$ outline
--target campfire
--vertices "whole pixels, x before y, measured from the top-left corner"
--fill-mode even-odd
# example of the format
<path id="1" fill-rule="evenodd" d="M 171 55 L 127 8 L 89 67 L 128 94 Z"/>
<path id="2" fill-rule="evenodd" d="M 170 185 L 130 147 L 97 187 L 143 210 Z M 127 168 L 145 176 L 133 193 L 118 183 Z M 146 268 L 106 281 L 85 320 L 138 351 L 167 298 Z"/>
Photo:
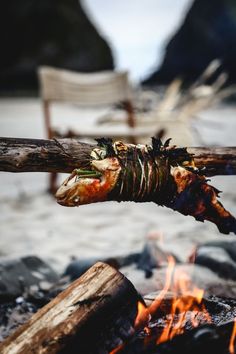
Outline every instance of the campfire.
<path id="1" fill-rule="evenodd" d="M 188 274 L 179 271 L 175 269 L 175 261 L 173 257 L 169 257 L 166 273 L 166 280 L 164 288 L 155 296 L 145 296 L 146 307 L 142 302 L 138 302 L 138 312 L 135 321 L 135 327 L 139 331 L 130 341 L 119 346 L 110 352 L 110 354 L 123 353 L 178 353 L 178 345 L 175 350 L 175 343 L 173 339 L 178 336 L 189 337 L 192 341 L 192 346 L 196 345 L 194 342 L 194 336 L 196 332 L 201 338 L 201 331 L 209 337 L 216 324 L 215 313 L 211 314 L 212 310 L 210 302 L 214 302 L 217 308 L 217 299 L 211 300 L 204 298 L 204 290 L 197 287 L 193 284 Z M 221 347 L 225 353 L 235 354 L 236 318 L 233 324 L 231 319 L 230 324 L 227 335 L 224 339 L 224 348 Z M 134 342 L 142 342 L 141 348 L 137 349 Z M 211 349 L 202 347 L 201 349 L 206 353 Z M 165 344 L 161 348 L 168 348 L 159 350 L 160 344 Z M 182 353 L 186 352 L 184 347 Z M 173 342 L 173 349 L 171 349 Z"/>
<path id="2" fill-rule="evenodd" d="M 104 263 L 98 263 L 93 266 L 81 277 L 75 281 L 32 316 L 30 320 L 16 330 L 0 344 L 0 350 L 1 354 L 25 353 L 56 353 L 117 354 L 130 354 L 137 353 L 141 354 L 184 353 L 209 353 L 211 349 L 216 353 L 224 353 L 231 354 L 235 353 L 236 317 L 236 301 L 232 299 L 213 296 L 204 296 L 204 290 L 194 285 L 189 275 L 177 267 L 174 257 L 168 255 L 168 262 L 166 269 L 165 284 L 161 291 L 141 297 L 127 278 L 114 268 Z"/>

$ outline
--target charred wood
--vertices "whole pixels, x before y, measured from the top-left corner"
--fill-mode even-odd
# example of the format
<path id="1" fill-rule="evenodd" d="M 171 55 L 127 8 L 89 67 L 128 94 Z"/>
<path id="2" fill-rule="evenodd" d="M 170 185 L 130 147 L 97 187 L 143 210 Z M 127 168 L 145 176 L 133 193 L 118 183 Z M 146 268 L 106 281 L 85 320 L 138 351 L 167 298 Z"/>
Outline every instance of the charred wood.
<path id="1" fill-rule="evenodd" d="M 201 326 L 190 331 L 187 331 L 183 334 L 175 337 L 171 340 L 156 346 L 155 339 L 149 340 L 149 344 L 144 340 L 145 334 L 138 336 L 123 349 L 116 353 L 123 354 L 190 354 L 207 354 L 211 353 L 218 354 L 230 354 L 229 349 L 229 345 L 234 322 L 230 322 L 218 327 L 214 325 L 207 325 Z"/>
<path id="2" fill-rule="evenodd" d="M 148 325 L 148 330 L 143 330 L 133 336 L 122 349 L 116 352 L 120 354 L 176 354 L 180 353 L 185 354 L 206 354 L 210 353 L 223 354 L 229 354 L 229 345 L 234 325 L 234 321 L 236 313 L 236 301 L 234 300 L 216 297 L 203 298 L 203 302 L 207 311 L 211 319 L 211 323 L 206 323 L 206 318 L 199 312 L 198 318 L 199 322 L 199 326 L 195 329 L 190 320 L 183 323 L 183 334 L 176 336 L 172 339 L 157 345 L 157 340 L 161 334 L 166 325 L 165 318 L 170 315 L 170 310 L 174 295 L 168 292 L 163 299 L 157 311 L 153 315 L 152 319 Z M 145 297 L 145 301 L 150 309 L 150 304 L 154 301 L 157 294 Z M 183 301 L 189 301 L 188 296 L 183 296 Z M 175 321 L 178 322 L 178 317 Z"/>

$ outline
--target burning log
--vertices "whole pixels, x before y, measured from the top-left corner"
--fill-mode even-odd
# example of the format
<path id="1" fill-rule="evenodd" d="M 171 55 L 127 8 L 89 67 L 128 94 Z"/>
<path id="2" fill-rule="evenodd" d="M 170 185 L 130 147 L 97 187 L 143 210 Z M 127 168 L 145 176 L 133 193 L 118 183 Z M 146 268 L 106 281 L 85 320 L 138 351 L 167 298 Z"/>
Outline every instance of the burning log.
<path id="1" fill-rule="evenodd" d="M 65 206 L 74 206 L 111 200 L 116 201 L 153 202 L 159 205 L 168 207 L 185 215 L 190 215 L 200 222 L 207 220 L 215 223 L 220 232 L 227 234 L 231 232 L 236 233 L 236 219 L 225 209 L 218 199 L 219 191 L 208 184 L 203 172 L 196 167 L 193 158 L 185 148 L 169 147 L 169 140 L 163 145 L 160 140 L 153 138 L 152 145 L 136 145 L 113 142 L 109 139 L 98 139 L 98 146 L 92 150 L 89 170 L 75 169 L 58 190 L 56 196 L 58 203 Z"/>
<path id="2" fill-rule="evenodd" d="M 41 139 L 4 138 L 0 138 L 0 171 L 11 172 L 41 172 L 70 173 L 74 169 L 79 167 L 82 168 L 88 166 L 90 159 L 90 155 L 95 146 L 93 145 L 82 143 L 72 139 L 45 140 Z M 193 156 L 196 167 L 200 169 L 204 168 L 204 174 L 207 176 L 222 175 L 236 175 L 236 147 L 190 147 L 186 150 Z"/>
<path id="3" fill-rule="evenodd" d="M 35 314 L 31 319 L 3 342 L 0 345 L 0 350 L 1 354 L 24 354 L 39 353 L 43 354 L 64 353 L 84 353 L 88 354 L 97 353 L 97 348 L 100 348 L 100 353 L 109 353 L 110 350 L 120 344 L 134 333 L 134 323 L 137 313 L 137 304 L 140 299 L 134 287 L 123 275 L 113 268 L 103 263 L 97 263 L 92 267 L 80 278 L 74 282 L 54 299 Z"/>

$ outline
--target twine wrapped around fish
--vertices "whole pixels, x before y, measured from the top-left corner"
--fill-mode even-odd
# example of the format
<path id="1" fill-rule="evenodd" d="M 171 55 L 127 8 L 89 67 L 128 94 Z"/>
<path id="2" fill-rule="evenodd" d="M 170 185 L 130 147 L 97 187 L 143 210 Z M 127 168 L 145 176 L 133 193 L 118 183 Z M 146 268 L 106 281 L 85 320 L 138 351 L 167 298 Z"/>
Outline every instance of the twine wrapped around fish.
<path id="1" fill-rule="evenodd" d="M 65 206 L 74 206 L 105 201 L 115 201 L 154 202 L 159 205 L 168 207 L 185 215 L 190 215 L 199 221 L 207 220 L 216 224 L 220 232 L 227 234 L 233 231 L 236 235 L 236 220 L 222 205 L 218 200 L 219 191 L 208 183 L 202 172 L 194 166 L 193 157 L 188 153 L 186 148 L 178 148 L 174 146 L 169 146 L 170 139 L 164 144 L 158 139 L 152 138 L 152 145 L 141 145 L 125 144 L 119 141 L 114 143 L 109 139 L 98 139 L 98 145 L 91 153 L 90 169 L 85 170 L 75 169 L 57 191 L 56 198 L 58 203 Z"/>

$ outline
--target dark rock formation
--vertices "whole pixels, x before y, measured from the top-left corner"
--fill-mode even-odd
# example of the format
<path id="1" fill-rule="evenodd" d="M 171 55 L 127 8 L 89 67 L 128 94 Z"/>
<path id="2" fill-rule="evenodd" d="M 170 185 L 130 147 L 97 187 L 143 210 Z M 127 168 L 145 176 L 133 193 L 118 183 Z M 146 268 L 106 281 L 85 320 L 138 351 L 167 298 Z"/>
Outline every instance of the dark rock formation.
<path id="1" fill-rule="evenodd" d="M 160 68 L 144 81 L 144 84 L 153 85 L 163 83 L 168 83 L 178 76 L 182 76 L 186 82 L 191 82 L 197 78 L 212 60 L 218 58 L 222 60 L 222 65 L 221 70 L 226 70 L 229 74 L 229 83 L 236 82 L 236 6 L 235 0 L 195 0 L 186 17 L 181 27 L 171 40 L 167 46 L 163 62 Z"/>
<path id="2" fill-rule="evenodd" d="M 0 90 L 31 90 L 37 88 L 37 77 L 36 70 L 39 65 L 47 65 L 74 70 L 87 72 L 92 71 L 98 71 L 113 68 L 113 59 L 109 46 L 96 30 L 88 18 L 78 0 L 25 0 L 22 2 L 15 0 L 11 0 L 2 2 L 0 14 L 0 42 L 1 46 L 0 67 Z"/>

